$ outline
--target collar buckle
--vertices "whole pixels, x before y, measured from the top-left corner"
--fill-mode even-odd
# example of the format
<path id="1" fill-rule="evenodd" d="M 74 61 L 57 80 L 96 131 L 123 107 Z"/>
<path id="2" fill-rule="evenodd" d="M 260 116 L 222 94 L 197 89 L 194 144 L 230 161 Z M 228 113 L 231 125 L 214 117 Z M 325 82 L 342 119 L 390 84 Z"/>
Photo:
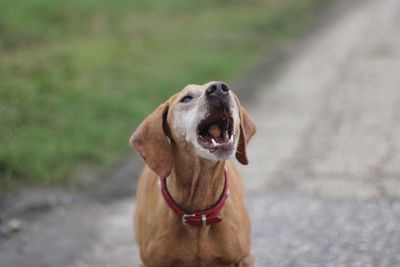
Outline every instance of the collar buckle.
<path id="1" fill-rule="evenodd" d="M 187 219 L 192 217 L 196 217 L 196 214 L 183 214 L 182 217 L 182 224 L 186 225 L 187 223 Z"/>

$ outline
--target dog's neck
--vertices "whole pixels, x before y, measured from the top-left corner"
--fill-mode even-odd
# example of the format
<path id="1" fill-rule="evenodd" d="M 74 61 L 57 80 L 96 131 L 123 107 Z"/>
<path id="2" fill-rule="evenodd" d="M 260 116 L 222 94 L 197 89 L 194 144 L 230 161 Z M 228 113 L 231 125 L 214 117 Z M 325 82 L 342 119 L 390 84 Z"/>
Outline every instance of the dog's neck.
<path id="1" fill-rule="evenodd" d="M 177 204 L 188 212 L 194 212 L 206 209 L 210 207 L 217 202 L 223 191 L 224 185 L 224 161 L 212 161 L 200 158 L 178 150 L 174 150 L 174 166 L 170 175 L 167 181 L 168 190 Z"/>

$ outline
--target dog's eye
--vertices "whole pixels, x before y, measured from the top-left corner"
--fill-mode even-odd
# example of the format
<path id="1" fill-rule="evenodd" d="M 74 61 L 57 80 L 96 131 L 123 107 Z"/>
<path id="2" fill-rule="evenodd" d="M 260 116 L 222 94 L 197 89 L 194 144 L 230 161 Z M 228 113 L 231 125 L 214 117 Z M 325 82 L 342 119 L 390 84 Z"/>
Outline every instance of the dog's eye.
<path id="1" fill-rule="evenodd" d="M 193 98 L 193 96 L 191 95 L 187 95 L 183 97 L 180 101 L 182 103 L 189 103 Z"/>

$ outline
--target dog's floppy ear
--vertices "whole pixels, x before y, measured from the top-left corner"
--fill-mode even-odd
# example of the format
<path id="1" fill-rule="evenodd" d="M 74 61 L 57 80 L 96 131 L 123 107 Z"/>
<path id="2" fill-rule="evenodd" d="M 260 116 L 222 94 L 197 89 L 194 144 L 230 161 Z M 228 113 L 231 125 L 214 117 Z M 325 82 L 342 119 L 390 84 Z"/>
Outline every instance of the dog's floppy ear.
<path id="1" fill-rule="evenodd" d="M 167 119 L 167 115 L 169 107 L 168 103 L 162 104 L 146 118 L 139 126 L 129 140 L 132 147 L 136 149 L 149 167 L 161 177 L 166 177 L 170 174 L 173 164 L 172 151 L 165 132 L 168 131 Z"/>
<path id="2" fill-rule="evenodd" d="M 248 160 L 246 151 L 246 147 L 251 138 L 255 133 L 256 131 L 256 127 L 252 119 L 248 113 L 241 105 L 237 97 L 235 95 L 235 99 L 239 110 L 240 124 L 240 132 L 239 141 L 236 152 L 236 157 L 238 161 L 244 165 L 248 165 Z"/>

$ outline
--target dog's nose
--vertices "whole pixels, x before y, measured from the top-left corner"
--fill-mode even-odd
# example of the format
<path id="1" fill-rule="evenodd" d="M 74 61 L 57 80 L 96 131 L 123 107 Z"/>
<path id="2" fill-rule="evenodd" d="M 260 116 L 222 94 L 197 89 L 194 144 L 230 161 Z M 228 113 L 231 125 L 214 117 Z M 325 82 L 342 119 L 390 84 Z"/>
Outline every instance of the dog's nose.
<path id="1" fill-rule="evenodd" d="M 208 98 L 221 98 L 226 97 L 229 93 L 230 88 L 229 87 L 228 85 L 222 82 L 212 82 L 206 90 L 207 99 Z"/>

